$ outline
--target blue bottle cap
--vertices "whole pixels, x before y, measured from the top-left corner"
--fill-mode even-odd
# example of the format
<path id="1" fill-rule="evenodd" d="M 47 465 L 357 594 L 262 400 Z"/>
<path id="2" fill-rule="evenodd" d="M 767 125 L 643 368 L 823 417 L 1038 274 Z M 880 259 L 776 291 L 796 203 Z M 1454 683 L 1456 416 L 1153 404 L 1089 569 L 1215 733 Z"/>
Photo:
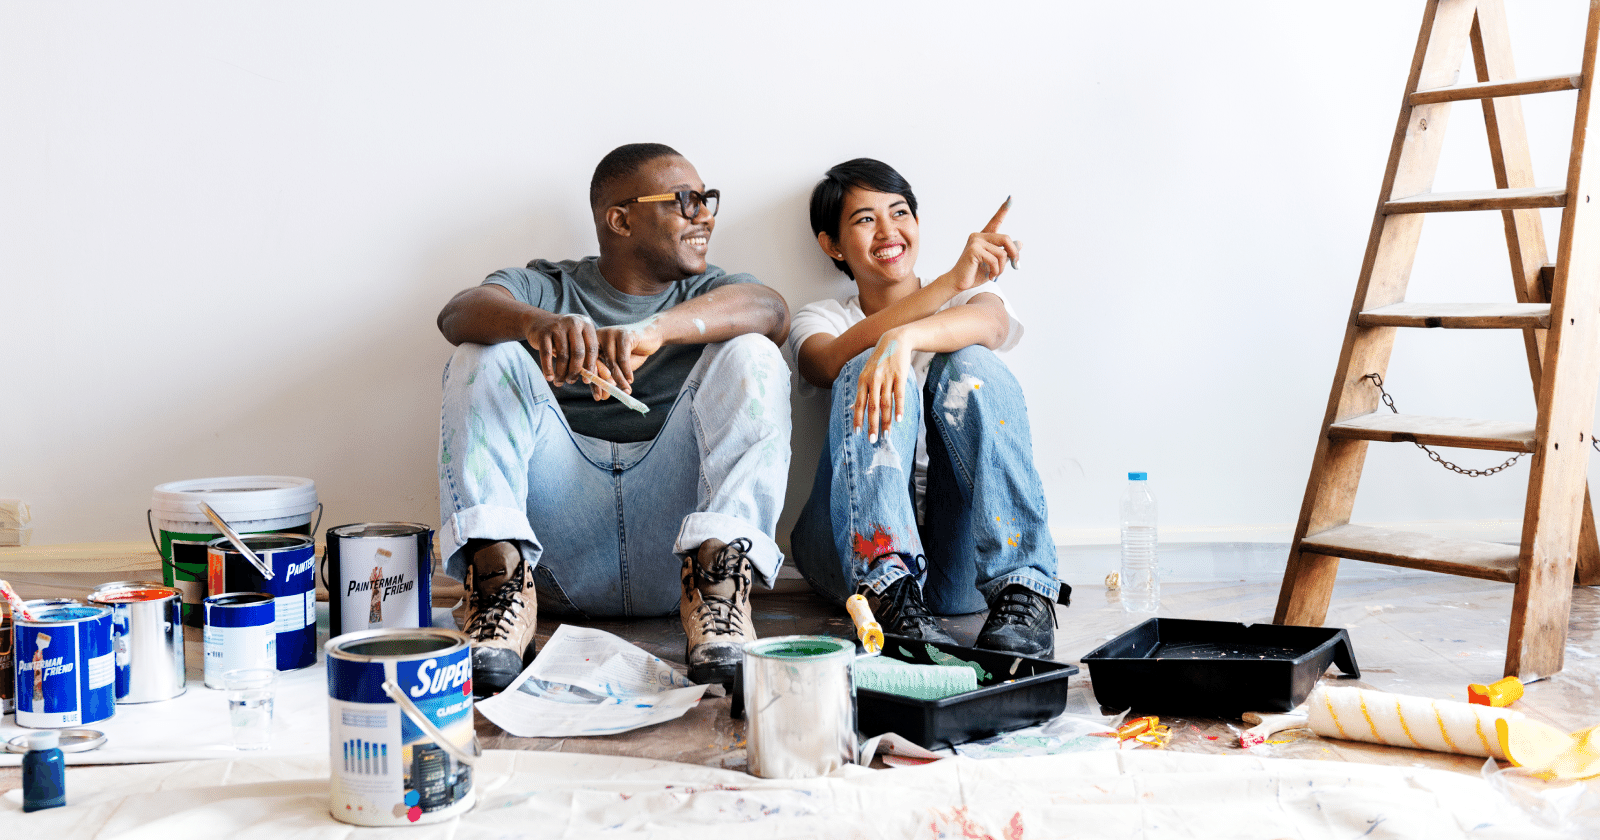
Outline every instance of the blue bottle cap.
<path id="1" fill-rule="evenodd" d="M 1128 472 L 1128 480 L 1147 480 L 1147 472 Z"/>

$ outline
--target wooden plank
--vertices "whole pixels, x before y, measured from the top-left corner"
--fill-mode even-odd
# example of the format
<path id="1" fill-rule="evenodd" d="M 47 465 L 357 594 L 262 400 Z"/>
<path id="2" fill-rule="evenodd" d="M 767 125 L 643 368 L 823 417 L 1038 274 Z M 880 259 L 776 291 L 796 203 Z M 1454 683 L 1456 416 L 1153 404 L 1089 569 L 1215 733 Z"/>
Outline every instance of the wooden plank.
<path id="1" fill-rule="evenodd" d="M 1411 94 L 1409 100 L 1412 105 L 1430 104 L 1444 102 L 1515 96 L 1530 94 L 1576 90 L 1581 87 L 1582 74 L 1559 74 L 1515 80 L 1471 83 L 1421 91 Z"/>
<path id="2" fill-rule="evenodd" d="M 1543 329 L 1549 326 L 1549 305 L 1537 303 L 1442 303 L 1404 302 L 1361 312 L 1357 322 L 1362 326 L 1380 326 L 1430 328 L 1478 329 Z"/>
<path id="3" fill-rule="evenodd" d="M 1442 193 L 1419 193 L 1391 200 L 1384 205 L 1383 212 L 1389 214 L 1483 211 L 1565 207 L 1567 191 L 1563 188 L 1522 188 L 1512 189 L 1483 190 Z"/>
<path id="4" fill-rule="evenodd" d="M 1328 431 L 1329 437 L 1384 442 L 1412 442 L 1427 445 L 1510 452 L 1532 452 L 1535 447 L 1535 425 L 1531 423 L 1401 414 L 1381 410 L 1345 420 L 1331 426 Z"/>
<path id="5" fill-rule="evenodd" d="M 1524 517 L 1522 570 L 1514 594 L 1505 672 L 1526 680 L 1545 677 L 1562 669 L 1577 552 L 1580 545 L 1594 404 L 1600 377 L 1600 225 L 1600 203 L 1591 200 L 1600 185 L 1587 163 L 1587 139 L 1600 116 L 1592 101 L 1593 84 L 1586 84 L 1580 91 L 1575 115 L 1566 187 L 1573 200 L 1562 217 L 1552 297 L 1552 322 L 1546 341 L 1539 400 L 1538 447 L 1534 453 Z M 1582 67 L 1584 78 L 1593 80 L 1600 29 L 1600 3 L 1590 3 Z"/>
<path id="6" fill-rule="evenodd" d="M 1520 546 L 1470 540 L 1446 538 L 1424 534 L 1357 525 L 1344 525 L 1307 537 L 1301 544 L 1306 549 L 1332 556 L 1489 580 L 1514 582 L 1518 577 Z"/>
<path id="7" fill-rule="evenodd" d="M 1336 369 L 1274 617 L 1276 623 L 1320 624 L 1325 616 L 1338 568 L 1338 559 L 1300 551 L 1299 542 L 1305 534 L 1348 522 L 1364 462 L 1366 441 L 1333 439 L 1325 432 L 1334 421 L 1371 412 L 1377 406 L 1377 393 L 1363 377 L 1367 372 L 1385 373 L 1392 350 L 1395 328 L 1358 326 L 1358 313 L 1403 301 L 1425 215 L 1383 213 L 1383 205 L 1394 197 L 1426 192 L 1433 186 L 1451 103 L 1412 106 L 1406 99 L 1412 91 L 1453 84 L 1466 51 L 1475 8 L 1474 0 L 1428 0 L 1425 7 L 1380 189 Z"/>
<path id="8" fill-rule="evenodd" d="M 131 541 L 66 544 L 42 546 L 36 545 L 0 549 L 0 573 L 21 572 L 82 571 L 87 572 L 160 570 L 161 558 L 149 540 Z"/>

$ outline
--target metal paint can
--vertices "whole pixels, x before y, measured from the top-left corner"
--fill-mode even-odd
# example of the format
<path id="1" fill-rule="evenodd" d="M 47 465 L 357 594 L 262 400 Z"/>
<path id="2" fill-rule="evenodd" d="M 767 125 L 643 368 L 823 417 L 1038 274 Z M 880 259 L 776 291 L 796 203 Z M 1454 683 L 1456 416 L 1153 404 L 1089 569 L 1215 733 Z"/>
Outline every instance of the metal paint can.
<path id="1" fill-rule="evenodd" d="M 151 537 L 162 558 L 163 582 L 182 591 L 184 623 L 199 628 L 203 623 L 202 600 L 209 594 L 220 594 L 229 590 L 207 590 L 207 544 L 221 534 L 199 507 L 200 502 L 208 503 L 239 534 L 277 532 L 314 533 L 321 518 L 314 481 L 304 477 L 258 475 L 195 479 L 165 483 L 155 487 L 147 517 Z"/>
<path id="2" fill-rule="evenodd" d="M 329 691 L 331 792 L 329 813 L 339 821 L 368 826 L 399 826 L 446 821 L 470 809 L 475 801 L 472 760 L 478 754 L 473 724 L 470 642 L 466 634 L 447 628 L 389 628 L 354 632 L 333 638 L 325 646 Z M 407 710 L 384 689 L 387 682 L 414 707 Z M 418 725 L 417 712 L 428 727 Z"/>
<path id="3" fill-rule="evenodd" d="M 420 524 L 387 522 L 350 524 L 331 528 L 326 532 L 325 581 L 329 591 L 330 635 L 335 636 L 366 629 L 431 627 L 432 529 Z"/>
<path id="4" fill-rule="evenodd" d="M 853 642 L 826 636 L 782 636 L 746 643 L 743 660 L 743 696 L 747 718 L 748 772 L 764 778 L 806 778 L 824 775 L 855 761 L 855 692 L 851 673 L 856 654 Z"/>
<path id="5" fill-rule="evenodd" d="M 167 700 L 183 694 L 186 690 L 185 651 L 181 612 L 181 592 L 175 588 L 147 582 L 116 582 L 96 586 L 89 598 L 89 602 L 112 609 L 113 643 L 115 655 L 115 702 L 134 704 Z"/>
<path id="6" fill-rule="evenodd" d="M 0 603 L 0 714 L 8 714 L 15 711 L 14 637 L 8 604 Z"/>
<path id="7" fill-rule="evenodd" d="M 225 536 L 208 543 L 208 586 L 210 592 L 264 592 L 273 596 L 276 609 L 276 666 L 279 671 L 294 670 L 314 665 L 316 661 L 316 624 L 315 545 L 311 537 L 295 534 L 259 534 L 242 536 L 243 541 L 274 574 L 267 580 Z"/>
<path id="8" fill-rule="evenodd" d="M 222 675 L 231 670 L 252 668 L 275 669 L 278 660 L 276 650 L 277 643 L 275 598 L 270 594 L 258 592 L 237 592 L 210 596 L 203 601 L 204 617 L 204 683 L 208 688 L 219 689 L 224 687 Z"/>
<path id="9" fill-rule="evenodd" d="M 83 604 L 73 600 L 26 600 L 25 605 L 35 621 L 14 617 L 16 724 L 30 728 L 66 728 L 107 720 L 114 715 L 114 661 L 111 610 L 103 606 Z"/>

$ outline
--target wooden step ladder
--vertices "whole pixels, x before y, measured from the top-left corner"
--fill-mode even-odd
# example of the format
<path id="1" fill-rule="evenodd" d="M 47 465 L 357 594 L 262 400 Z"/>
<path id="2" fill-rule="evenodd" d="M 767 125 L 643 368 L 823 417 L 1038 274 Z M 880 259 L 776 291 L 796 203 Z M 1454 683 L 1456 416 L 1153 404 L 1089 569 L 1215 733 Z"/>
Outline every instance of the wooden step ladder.
<path id="1" fill-rule="evenodd" d="M 1573 583 L 1600 583 L 1600 549 L 1587 490 L 1587 468 L 1600 358 L 1600 186 L 1584 163 L 1586 140 L 1600 113 L 1591 108 L 1600 0 L 1591 0 L 1581 69 L 1571 74 L 1521 79 L 1514 77 L 1503 0 L 1428 0 L 1342 348 L 1273 622 L 1319 626 L 1326 617 L 1340 557 L 1515 583 L 1504 673 L 1532 681 L 1561 670 Z M 1368 442 L 1396 442 L 1532 453 L 1520 546 L 1410 534 L 1349 523 Z M 1379 406 L 1380 391 L 1366 375 L 1385 373 L 1399 328 L 1521 329 L 1537 403 L 1533 422 L 1497 422 L 1397 414 Z M 1487 210 L 1502 212 L 1516 303 L 1412 303 L 1404 295 L 1426 213 Z M 1482 103 L 1497 189 L 1462 193 L 1430 193 L 1452 102 L 1475 99 Z M 1567 89 L 1579 91 L 1565 188 L 1535 186 L 1519 96 Z M 1559 244 L 1553 265 L 1548 265 L 1539 208 L 1563 207 Z M 1479 82 L 1455 84 L 1469 43 Z"/>

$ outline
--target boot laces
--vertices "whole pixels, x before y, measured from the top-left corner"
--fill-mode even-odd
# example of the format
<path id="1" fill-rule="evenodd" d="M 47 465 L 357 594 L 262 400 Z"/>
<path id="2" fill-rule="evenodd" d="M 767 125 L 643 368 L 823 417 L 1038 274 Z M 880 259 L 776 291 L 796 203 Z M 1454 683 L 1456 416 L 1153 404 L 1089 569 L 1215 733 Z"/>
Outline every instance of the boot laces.
<path id="1" fill-rule="evenodd" d="M 515 572 L 502 584 L 490 591 L 485 592 L 484 582 L 500 576 L 499 572 L 474 579 L 472 602 L 475 608 L 465 631 L 474 641 L 484 641 L 510 636 L 515 630 L 517 620 L 526 602 L 524 595 L 524 563 L 519 562 Z"/>
<path id="2" fill-rule="evenodd" d="M 690 559 L 695 587 L 700 593 L 701 603 L 697 613 L 703 630 L 712 634 L 732 634 L 740 632 L 735 625 L 740 619 L 738 604 L 744 591 L 751 583 L 751 578 L 743 572 L 752 543 L 748 538 L 738 538 L 723 547 L 717 554 L 709 568 L 702 568 L 695 558 Z M 708 593 L 704 587 L 720 584 L 730 579 L 734 582 L 733 592 L 727 596 Z"/>
<path id="3" fill-rule="evenodd" d="M 920 555 L 897 554 L 911 574 L 898 580 L 887 589 L 879 602 L 880 619 L 888 626 L 900 626 L 907 623 L 920 627 L 937 622 L 923 600 L 916 580 L 926 566 L 926 559 Z M 881 562 L 887 559 L 886 555 L 875 562 Z"/>
<path id="4" fill-rule="evenodd" d="M 1054 627 L 1059 627 L 1058 619 L 1047 598 L 1023 587 L 1014 587 L 1002 593 L 990 620 L 993 626 L 997 627 L 1010 624 L 1031 625 L 1037 621 L 1041 609 L 1048 614 Z"/>

